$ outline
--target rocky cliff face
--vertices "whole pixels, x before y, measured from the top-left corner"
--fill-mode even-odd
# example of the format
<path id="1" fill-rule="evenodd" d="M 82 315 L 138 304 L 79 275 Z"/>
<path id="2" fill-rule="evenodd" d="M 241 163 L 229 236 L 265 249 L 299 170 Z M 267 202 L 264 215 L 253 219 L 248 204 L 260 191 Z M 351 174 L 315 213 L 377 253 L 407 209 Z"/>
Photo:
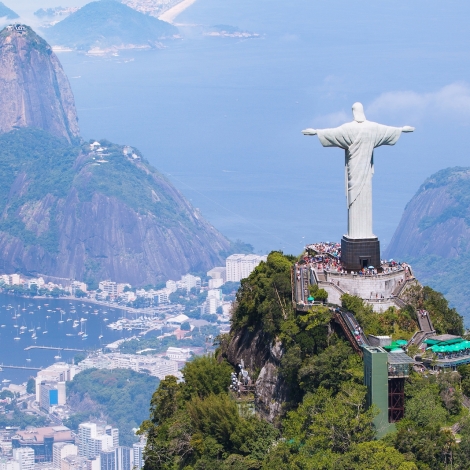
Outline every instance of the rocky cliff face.
<path id="1" fill-rule="evenodd" d="M 260 330 L 252 332 L 245 328 L 234 332 L 228 344 L 222 346 L 222 355 L 235 368 L 243 361 L 244 366 L 252 375 L 258 373 L 255 384 L 256 389 L 255 398 L 256 411 L 267 420 L 273 423 L 282 413 L 282 404 L 289 400 L 289 389 L 279 373 L 279 367 L 284 351 L 280 342 L 273 341 L 271 337 Z"/>
<path id="2" fill-rule="evenodd" d="M 35 275 L 40 274 L 61 278 L 94 281 L 110 279 L 135 285 L 155 284 L 191 271 L 205 271 L 223 262 L 219 253 L 229 249 L 230 243 L 208 223 L 202 217 L 166 179 L 146 162 L 137 150 L 104 142 L 101 147 L 84 144 L 79 147 L 69 146 L 41 131 L 26 129 L 11 132 L 0 137 L 0 270 L 7 272 L 18 271 Z"/>
<path id="3" fill-rule="evenodd" d="M 5 133 L 17 128 L 30 127 L 42 129 L 57 137 L 65 138 L 69 142 L 75 141 L 79 134 L 78 120 L 75 108 L 74 99 L 68 80 L 57 57 L 48 44 L 27 26 L 18 25 L 7 27 L 0 32 L 0 110 L 0 132 Z"/>
<path id="4" fill-rule="evenodd" d="M 452 168 L 440 171 L 426 180 L 415 195 L 407 205 L 399 225 L 386 251 L 386 256 L 401 259 L 408 257 L 414 258 L 433 255 L 443 258 L 456 258 L 470 250 L 470 168 Z"/>

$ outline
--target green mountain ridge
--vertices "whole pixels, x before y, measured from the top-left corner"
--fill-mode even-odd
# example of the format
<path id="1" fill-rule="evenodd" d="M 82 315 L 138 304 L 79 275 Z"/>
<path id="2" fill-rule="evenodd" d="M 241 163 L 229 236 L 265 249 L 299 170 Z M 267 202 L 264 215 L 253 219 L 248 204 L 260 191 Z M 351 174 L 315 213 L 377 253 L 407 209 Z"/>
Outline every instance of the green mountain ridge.
<path id="1" fill-rule="evenodd" d="M 137 150 L 102 141 L 103 153 L 92 151 L 88 142 L 75 147 L 40 130 L 20 129 L 0 136 L 0 269 L 5 272 L 20 272 L 33 275 L 42 274 L 66 279 L 74 278 L 92 283 L 102 279 L 111 279 L 136 285 L 155 284 L 191 271 L 203 271 L 223 262 L 219 252 L 230 250 L 230 243 L 205 221 L 171 184 L 143 158 Z"/>
<path id="2" fill-rule="evenodd" d="M 98 48 L 105 49 L 115 47 L 138 46 L 146 46 L 155 47 L 162 39 L 171 37 L 177 34 L 177 28 L 170 24 L 139 12 L 119 2 L 111 0 L 103 0 L 89 3 L 52 27 L 44 29 L 43 33 L 50 42 L 55 45 L 69 47 L 79 50 L 88 50 L 92 48 Z"/>

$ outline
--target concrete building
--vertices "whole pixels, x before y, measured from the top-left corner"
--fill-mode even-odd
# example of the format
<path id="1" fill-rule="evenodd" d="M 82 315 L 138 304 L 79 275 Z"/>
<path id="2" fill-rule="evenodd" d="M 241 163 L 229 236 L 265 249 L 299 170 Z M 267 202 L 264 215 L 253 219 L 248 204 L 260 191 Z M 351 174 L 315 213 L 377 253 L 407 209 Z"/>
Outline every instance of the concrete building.
<path id="1" fill-rule="evenodd" d="M 144 456 L 145 443 L 141 442 L 133 444 L 133 466 L 136 470 L 140 470 L 143 468 L 144 464 L 144 460 L 143 456 Z"/>
<path id="2" fill-rule="evenodd" d="M 5 458 L 0 458 L 0 470 L 20 470 L 20 466 L 18 461 L 13 459 L 9 459 L 4 457 Z"/>
<path id="3" fill-rule="evenodd" d="M 128 447 L 120 446 L 115 449 L 115 463 L 116 465 L 115 470 L 132 470 L 133 466 L 133 449 Z"/>
<path id="4" fill-rule="evenodd" d="M 211 279 L 208 281 L 208 285 L 209 289 L 216 289 L 222 286 L 224 283 L 223 279 L 217 278 L 219 279 Z"/>
<path id="5" fill-rule="evenodd" d="M 78 455 L 78 447 L 74 444 L 63 442 L 53 443 L 53 467 L 61 470 L 61 463 L 64 458 L 68 456 Z"/>
<path id="6" fill-rule="evenodd" d="M 87 292 L 87 287 L 86 283 L 85 283 L 75 280 L 71 282 L 70 289 L 72 296 L 73 294 L 74 296 L 78 289 L 84 292 Z"/>
<path id="7" fill-rule="evenodd" d="M 238 254 L 233 254 L 226 259 L 226 278 L 227 282 L 239 282 L 243 279 L 248 277 L 255 268 L 263 261 L 265 262 L 267 260 L 267 256 L 250 255 Z"/>
<path id="8" fill-rule="evenodd" d="M 40 396 L 39 403 L 41 408 L 47 412 L 54 406 L 61 406 L 65 405 L 66 401 L 66 385 L 65 381 L 58 382 L 56 381 L 41 381 L 39 384 L 40 392 Z"/>
<path id="9" fill-rule="evenodd" d="M 116 454 L 115 449 L 111 449 L 113 450 L 101 451 L 99 455 L 100 457 L 100 469 L 103 470 L 117 470 L 116 465 Z"/>
<path id="10" fill-rule="evenodd" d="M 58 442 L 73 443 L 74 439 L 71 430 L 64 426 L 55 426 L 51 427 L 34 428 L 22 431 L 17 431 L 15 435 L 12 438 L 12 446 L 13 450 L 27 447 L 33 449 L 34 453 L 34 458 L 36 463 L 47 462 L 53 462 L 53 445 Z"/>
<path id="11" fill-rule="evenodd" d="M 221 303 L 217 298 L 213 297 L 208 297 L 204 304 L 204 314 L 215 314 L 217 313 L 217 309 Z"/>
<path id="12" fill-rule="evenodd" d="M 46 381 L 51 382 L 64 382 L 72 380 L 77 372 L 80 372 L 76 366 L 64 363 L 65 362 L 58 362 L 38 372 L 36 378 L 36 400 L 39 404 L 41 399 L 40 393 L 41 391 L 41 383 Z"/>
<path id="13" fill-rule="evenodd" d="M 75 455 L 71 455 L 64 457 L 61 461 L 61 470 L 88 470 L 88 462 L 86 458 L 81 456 Z"/>
<path id="14" fill-rule="evenodd" d="M 184 348 L 169 347 L 166 352 L 166 356 L 175 361 L 182 362 L 187 361 L 191 355 L 190 349 Z"/>
<path id="15" fill-rule="evenodd" d="M 19 470 L 34 470 L 35 458 L 35 454 L 34 450 L 30 447 L 23 447 L 19 448 L 13 449 L 13 457 L 19 464 Z"/>
<path id="16" fill-rule="evenodd" d="M 197 276 L 194 276 L 190 274 L 187 274 L 181 277 L 181 287 L 184 288 L 189 292 L 190 290 L 194 288 L 199 289 L 201 286 L 201 278 Z"/>
<path id="17" fill-rule="evenodd" d="M 212 278 L 212 280 L 215 280 L 220 279 L 223 281 L 222 284 L 226 282 L 226 267 L 216 267 L 207 272 L 207 276 Z"/>
<path id="18" fill-rule="evenodd" d="M 21 279 L 19 274 L 12 274 L 10 275 L 9 276 L 9 285 L 20 285 L 21 283 Z"/>
<path id="19" fill-rule="evenodd" d="M 113 299 L 117 297 L 118 295 L 118 287 L 117 283 L 112 281 L 106 280 L 107 281 L 103 281 L 99 282 L 99 289 L 104 293 L 110 298 Z"/>
<path id="20" fill-rule="evenodd" d="M 177 289 L 177 285 L 176 281 L 170 280 L 169 279 L 166 283 L 166 290 L 167 288 L 170 292 L 171 293 L 175 292 Z"/>
<path id="21" fill-rule="evenodd" d="M 78 455 L 89 459 L 100 455 L 100 451 L 108 451 L 114 449 L 115 445 L 113 444 L 118 444 L 118 430 L 110 426 L 89 422 L 79 424 L 79 429 L 78 436 L 79 440 L 78 447 Z"/>

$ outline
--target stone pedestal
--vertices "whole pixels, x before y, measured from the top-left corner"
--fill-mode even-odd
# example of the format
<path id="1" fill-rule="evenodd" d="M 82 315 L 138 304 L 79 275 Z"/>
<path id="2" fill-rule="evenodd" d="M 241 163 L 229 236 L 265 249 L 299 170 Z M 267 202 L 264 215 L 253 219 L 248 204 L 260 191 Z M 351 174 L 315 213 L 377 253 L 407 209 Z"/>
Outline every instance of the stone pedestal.
<path id="1" fill-rule="evenodd" d="M 378 238 L 358 239 L 351 239 L 344 235 L 341 241 L 341 260 L 344 268 L 349 271 L 358 271 L 364 267 L 373 266 L 377 269 L 379 269 L 381 265 L 380 250 L 380 243 Z"/>

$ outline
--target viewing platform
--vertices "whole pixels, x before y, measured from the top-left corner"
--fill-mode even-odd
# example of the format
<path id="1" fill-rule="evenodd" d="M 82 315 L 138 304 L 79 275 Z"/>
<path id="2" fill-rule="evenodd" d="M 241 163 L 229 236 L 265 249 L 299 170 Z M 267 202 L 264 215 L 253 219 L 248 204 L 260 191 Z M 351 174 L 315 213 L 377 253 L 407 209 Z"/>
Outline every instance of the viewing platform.
<path id="1" fill-rule="evenodd" d="M 328 302 L 335 305 L 341 305 L 341 295 L 346 294 L 358 296 L 373 307 L 375 312 L 382 312 L 393 306 L 401 309 L 406 304 L 400 297 L 410 285 L 417 283 L 410 265 L 392 260 L 388 261 L 382 261 L 379 267 L 369 266 L 359 271 L 349 271 L 344 268 L 341 262 L 341 249 L 339 244 L 329 243 L 319 243 L 306 246 L 305 256 L 295 266 L 293 271 L 294 301 L 298 307 L 307 304 L 310 296 L 309 286 L 315 284 L 328 292 Z"/>

